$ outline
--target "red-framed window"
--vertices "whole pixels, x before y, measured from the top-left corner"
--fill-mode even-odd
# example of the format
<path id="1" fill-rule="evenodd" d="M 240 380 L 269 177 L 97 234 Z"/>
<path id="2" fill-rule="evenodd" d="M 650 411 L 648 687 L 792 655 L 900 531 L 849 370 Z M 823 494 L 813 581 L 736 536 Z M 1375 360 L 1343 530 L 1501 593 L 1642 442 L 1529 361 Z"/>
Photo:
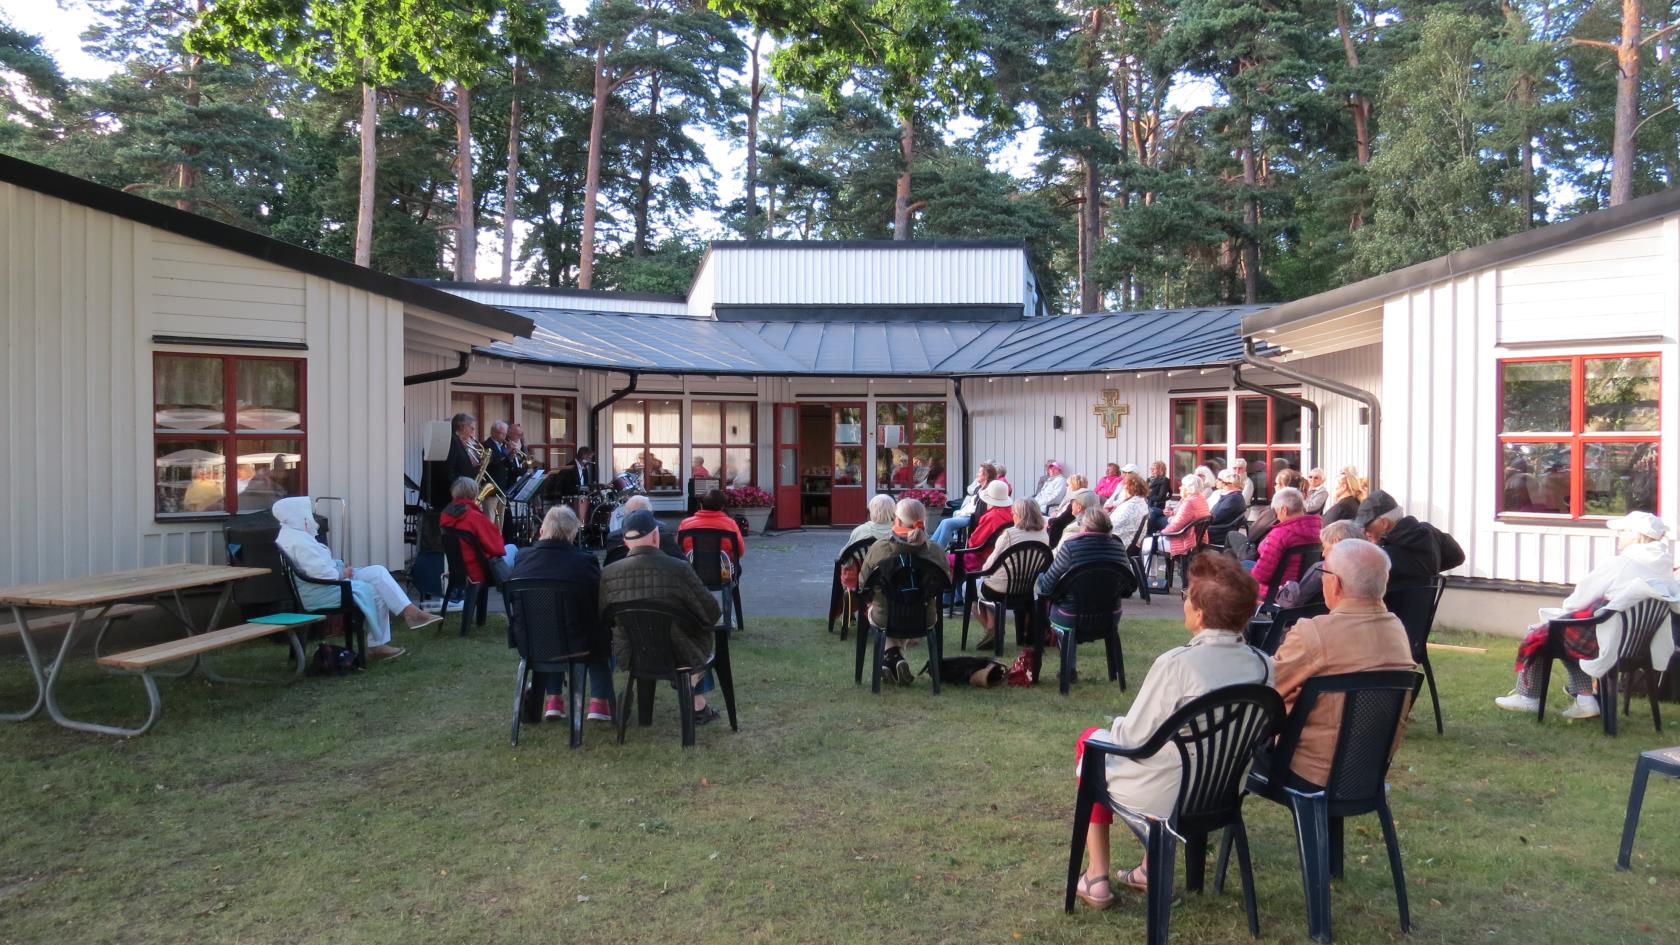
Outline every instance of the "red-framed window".
<path id="1" fill-rule="evenodd" d="M 1216 473 L 1227 465 L 1229 433 L 1229 399 L 1224 395 L 1217 396 L 1173 398 L 1170 405 L 1172 422 L 1171 467 L 1174 480 L 1191 473 L 1200 465 L 1206 465 Z"/>
<path id="2" fill-rule="evenodd" d="M 1634 510 L 1657 511 L 1660 476 L 1660 355 L 1653 353 L 1503 359 L 1499 363 L 1499 447 L 1501 476 L 1498 511 L 1501 516 L 1542 516 L 1574 520 L 1619 515 Z"/>
<path id="3" fill-rule="evenodd" d="M 576 451 L 576 397 L 569 396 L 522 394 L 520 400 L 520 420 L 526 452 L 542 467 L 554 471 L 571 463 Z"/>
<path id="4" fill-rule="evenodd" d="M 469 413 L 476 421 L 478 439 L 482 441 L 489 438 L 493 423 L 497 421 L 510 421 L 513 417 L 513 398 L 511 394 L 454 390 L 451 394 L 451 413 Z"/>
<path id="5" fill-rule="evenodd" d="M 690 477 L 695 478 L 717 478 L 722 487 L 754 485 L 754 455 L 756 444 L 756 403 L 741 401 L 694 401 L 691 405 L 691 462 Z"/>
<path id="6" fill-rule="evenodd" d="M 946 489 L 946 404 L 942 401 L 918 402 L 876 402 L 876 431 L 877 437 L 876 474 L 877 490 L 895 494 L 910 489 Z"/>
<path id="7" fill-rule="evenodd" d="M 306 363 L 303 359 L 161 352 L 154 354 L 154 482 L 155 514 L 160 518 L 229 514 L 266 509 L 282 497 L 307 494 L 306 441 Z"/>
<path id="8" fill-rule="evenodd" d="M 1255 500 L 1269 499 L 1276 475 L 1286 468 L 1301 471 L 1302 415 L 1299 405 L 1264 396 L 1238 397 L 1237 440 L 1237 455 L 1247 461 L 1247 475 L 1253 484 Z"/>
<path id="9" fill-rule="evenodd" d="M 676 494 L 681 492 L 680 460 L 681 448 L 681 401 L 673 399 L 648 399 L 620 402 L 613 407 L 613 469 L 615 473 L 633 473 L 639 477 L 642 489 L 650 494 Z"/>

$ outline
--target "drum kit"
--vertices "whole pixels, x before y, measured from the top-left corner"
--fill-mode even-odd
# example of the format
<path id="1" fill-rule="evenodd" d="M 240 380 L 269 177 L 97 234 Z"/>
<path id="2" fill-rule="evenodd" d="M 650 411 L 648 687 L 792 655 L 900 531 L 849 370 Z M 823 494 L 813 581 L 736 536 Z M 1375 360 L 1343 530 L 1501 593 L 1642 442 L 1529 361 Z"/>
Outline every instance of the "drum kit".
<path id="1" fill-rule="evenodd" d="M 587 499 L 589 506 L 585 532 L 593 545 L 604 546 L 608 535 L 621 529 L 626 514 L 624 506 L 631 496 L 643 493 L 641 478 L 636 472 L 619 473 L 610 483 L 596 483 Z"/>

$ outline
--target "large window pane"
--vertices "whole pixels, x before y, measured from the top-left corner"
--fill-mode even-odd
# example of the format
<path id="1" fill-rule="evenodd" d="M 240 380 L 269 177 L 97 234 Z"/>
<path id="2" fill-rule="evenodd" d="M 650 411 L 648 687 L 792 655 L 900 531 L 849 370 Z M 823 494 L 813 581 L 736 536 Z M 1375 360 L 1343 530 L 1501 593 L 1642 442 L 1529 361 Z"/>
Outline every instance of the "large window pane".
<path id="1" fill-rule="evenodd" d="M 301 430 L 301 363 L 293 361 L 247 360 L 236 363 L 235 376 L 237 403 L 237 423 L 240 429 L 257 430 Z"/>
<path id="2" fill-rule="evenodd" d="M 833 442 L 838 445 L 847 444 L 863 444 L 863 410 L 859 407 L 841 407 L 834 410 L 834 431 Z"/>
<path id="3" fill-rule="evenodd" d="M 281 498 L 302 494 L 302 460 L 303 440 L 293 438 L 238 438 L 238 452 L 236 469 L 237 507 L 241 513 L 267 509 Z"/>
<path id="4" fill-rule="evenodd" d="M 734 445 L 753 445 L 755 408 L 753 404 L 747 403 L 732 402 L 725 405 L 725 434 L 724 443 Z"/>
<path id="5" fill-rule="evenodd" d="M 723 440 L 723 428 L 721 418 L 721 405 L 715 402 L 695 402 L 692 409 L 692 442 L 699 444 L 721 444 Z"/>
<path id="6" fill-rule="evenodd" d="M 1175 481 L 1174 490 L 1175 494 L 1177 490 L 1176 481 L 1193 472 L 1197 464 L 1195 452 L 1190 450 L 1173 450 L 1172 455 L 1172 475 Z"/>
<path id="7" fill-rule="evenodd" d="M 918 445 L 912 452 L 912 466 L 914 474 L 915 485 L 920 488 L 941 489 L 946 488 L 945 448 L 941 446 L 924 447 Z"/>
<path id="8" fill-rule="evenodd" d="M 1299 405 L 1275 399 L 1272 404 L 1272 431 L 1271 444 L 1291 444 L 1300 443 L 1302 439 L 1302 411 Z"/>
<path id="9" fill-rule="evenodd" d="M 477 417 L 478 409 L 476 398 L 469 394 L 456 392 L 451 394 L 451 418 L 456 414 L 465 413 L 473 415 L 475 420 L 482 419 Z"/>
<path id="10" fill-rule="evenodd" d="M 722 455 L 721 447 L 696 447 L 692 450 L 690 474 L 692 478 L 721 477 L 720 468 Z"/>
<path id="11" fill-rule="evenodd" d="M 1583 514 L 1613 516 L 1636 510 L 1655 511 L 1657 502 L 1658 478 L 1658 449 L 1656 443 L 1589 443 L 1585 447 L 1584 503 Z"/>
<path id="12" fill-rule="evenodd" d="M 1268 425 L 1267 404 L 1266 398 L 1242 398 L 1239 402 L 1240 415 L 1239 434 L 1239 442 L 1249 444 L 1263 444 L 1267 442 Z"/>
<path id="13" fill-rule="evenodd" d="M 1568 442 L 1523 443 L 1503 443 L 1502 450 L 1503 483 L 1501 493 L 1500 511 L 1508 513 L 1570 514 L 1571 447 Z"/>
<path id="14" fill-rule="evenodd" d="M 1200 452 L 1199 463 L 1208 467 L 1215 475 L 1227 466 L 1227 459 L 1225 449 L 1217 450 L 1204 450 Z"/>
<path id="15" fill-rule="evenodd" d="M 1252 451 L 1241 451 L 1237 454 L 1247 461 L 1247 475 L 1253 486 L 1254 495 L 1256 499 L 1269 498 L 1271 491 L 1271 473 L 1267 452 L 1262 449 Z"/>
<path id="16" fill-rule="evenodd" d="M 1566 360 L 1532 362 L 1507 362 L 1501 368 L 1501 400 L 1502 432 L 1568 432 L 1572 430 L 1570 407 L 1571 391 L 1571 362 Z"/>
<path id="17" fill-rule="evenodd" d="M 734 486 L 752 485 L 754 481 L 753 470 L 753 449 L 749 447 L 730 447 L 725 450 L 723 470 L 720 475 L 725 485 Z M 714 466 L 713 472 L 718 472 Z"/>
<path id="18" fill-rule="evenodd" d="M 937 444 L 945 442 L 945 426 L 946 414 L 945 403 L 918 403 L 913 406 L 913 434 L 915 443 L 930 443 Z"/>
<path id="19" fill-rule="evenodd" d="M 876 474 L 877 489 L 895 491 L 915 487 L 915 473 L 911 461 L 910 450 L 905 446 L 894 447 L 884 445 L 877 447 Z"/>
<path id="20" fill-rule="evenodd" d="M 910 438 L 909 417 L 906 404 L 877 404 L 877 419 L 876 423 L 877 445 L 883 449 L 892 450 L 908 444 Z"/>
<path id="21" fill-rule="evenodd" d="M 1227 442 L 1228 436 L 1228 404 L 1224 399 L 1202 400 L 1203 420 L 1201 444 L 1214 444 Z"/>
<path id="22" fill-rule="evenodd" d="M 676 471 L 679 451 L 677 447 L 618 447 L 613 450 L 616 471 L 633 473 L 640 477 L 643 490 L 650 493 L 674 493 L 680 491 L 680 481 Z"/>
<path id="23" fill-rule="evenodd" d="M 862 448 L 858 446 L 845 446 L 834 449 L 834 472 L 832 484 L 836 486 L 853 486 L 862 485 Z"/>
<path id="24" fill-rule="evenodd" d="M 512 395 L 485 394 L 481 396 L 483 416 L 477 417 L 480 439 L 488 438 L 493 424 L 498 421 L 506 421 L 512 419 Z"/>
<path id="25" fill-rule="evenodd" d="M 615 417 L 618 423 L 615 439 L 628 443 L 647 443 L 647 439 L 644 413 L 645 403 L 638 401 L 633 405 L 615 409 Z"/>
<path id="26" fill-rule="evenodd" d="M 157 441 L 155 454 L 156 476 L 156 509 L 159 514 L 225 512 L 226 469 L 224 447 L 225 440 L 219 439 Z"/>
<path id="27" fill-rule="evenodd" d="M 155 422 L 158 429 L 188 431 L 226 429 L 226 422 L 223 359 L 218 357 L 161 355 L 155 359 L 154 388 Z"/>
<path id="28" fill-rule="evenodd" d="M 680 422 L 681 406 L 679 401 L 662 400 L 648 402 L 648 426 L 650 443 L 666 443 L 675 444 L 681 442 Z"/>
<path id="29" fill-rule="evenodd" d="M 1272 452 L 1272 464 L 1268 471 L 1269 475 L 1266 483 L 1269 490 L 1277 475 L 1287 469 L 1293 470 L 1304 475 L 1304 471 L 1301 467 L 1301 455 L 1299 451 L 1293 450 L 1278 450 Z"/>
<path id="30" fill-rule="evenodd" d="M 1172 415 L 1172 442 L 1178 444 L 1197 444 L 1197 424 L 1198 402 L 1193 400 L 1182 400 L 1173 402 Z"/>
<path id="31" fill-rule="evenodd" d="M 1585 361 L 1585 410 L 1584 431 L 1589 432 L 1631 431 L 1657 432 L 1658 426 L 1659 363 L 1656 357 L 1590 359 Z"/>

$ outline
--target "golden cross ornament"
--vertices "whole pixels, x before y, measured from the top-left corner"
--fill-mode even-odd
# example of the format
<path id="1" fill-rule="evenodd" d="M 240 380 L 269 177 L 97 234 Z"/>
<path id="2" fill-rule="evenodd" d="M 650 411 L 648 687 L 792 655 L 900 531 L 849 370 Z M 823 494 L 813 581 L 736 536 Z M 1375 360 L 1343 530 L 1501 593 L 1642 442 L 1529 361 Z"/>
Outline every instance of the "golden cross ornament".
<path id="1" fill-rule="evenodd" d="M 1123 417 L 1129 414 L 1129 405 L 1118 402 L 1119 389 L 1102 389 L 1102 400 L 1093 406 L 1092 413 L 1099 417 L 1109 439 L 1116 438 Z"/>

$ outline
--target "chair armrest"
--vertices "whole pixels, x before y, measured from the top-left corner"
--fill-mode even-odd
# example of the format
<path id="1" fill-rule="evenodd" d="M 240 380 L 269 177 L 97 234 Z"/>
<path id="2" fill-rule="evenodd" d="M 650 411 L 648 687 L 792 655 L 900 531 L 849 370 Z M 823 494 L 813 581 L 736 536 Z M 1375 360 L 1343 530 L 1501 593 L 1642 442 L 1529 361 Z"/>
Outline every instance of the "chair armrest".
<path id="1" fill-rule="evenodd" d="M 1600 625 L 1605 622 L 1617 612 L 1600 607 L 1592 616 L 1583 618 L 1560 618 L 1547 621 L 1549 629 L 1562 629 L 1572 627 L 1588 627 Z"/>
<path id="2" fill-rule="evenodd" d="M 337 587 L 340 591 L 341 600 L 339 605 L 341 609 L 348 610 L 354 607 L 352 583 L 349 579 L 317 579 L 294 569 L 291 574 L 296 578 L 310 584 Z"/>
<path id="3" fill-rule="evenodd" d="M 1094 751 L 1098 754 L 1129 758 L 1151 757 L 1157 751 L 1144 751 L 1141 746 L 1128 747 L 1117 745 L 1111 742 L 1087 739 L 1082 743 L 1086 752 L 1086 757 L 1090 757 L 1090 752 Z"/>

